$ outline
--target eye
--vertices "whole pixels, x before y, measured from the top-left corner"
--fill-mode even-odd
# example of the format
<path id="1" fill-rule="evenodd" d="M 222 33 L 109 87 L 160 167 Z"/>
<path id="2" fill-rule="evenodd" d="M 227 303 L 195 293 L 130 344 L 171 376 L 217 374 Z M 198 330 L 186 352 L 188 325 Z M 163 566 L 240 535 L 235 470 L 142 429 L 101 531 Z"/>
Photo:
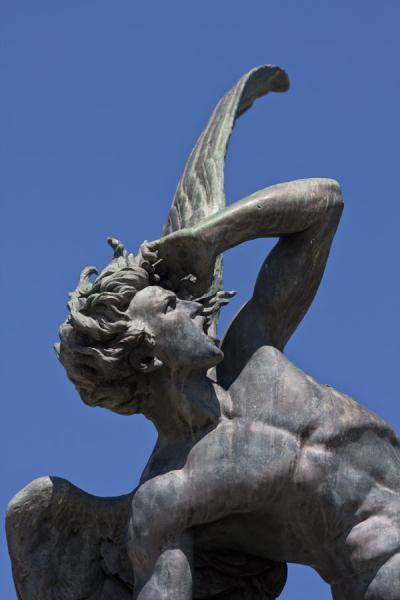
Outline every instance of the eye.
<path id="1" fill-rule="evenodd" d="M 176 297 L 174 296 L 169 296 L 165 304 L 164 311 L 166 313 L 173 311 L 176 307 Z"/>

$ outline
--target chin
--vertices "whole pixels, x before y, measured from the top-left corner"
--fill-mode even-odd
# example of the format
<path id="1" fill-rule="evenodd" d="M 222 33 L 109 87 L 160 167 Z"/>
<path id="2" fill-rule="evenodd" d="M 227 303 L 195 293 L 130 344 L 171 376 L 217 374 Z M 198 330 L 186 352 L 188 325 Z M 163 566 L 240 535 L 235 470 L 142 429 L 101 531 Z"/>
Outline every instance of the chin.
<path id="1" fill-rule="evenodd" d="M 223 361 L 224 357 L 224 353 L 220 350 L 219 350 L 218 354 L 212 364 L 210 368 L 211 368 L 219 364 Z"/>
<path id="2" fill-rule="evenodd" d="M 205 371 L 219 364 L 224 359 L 224 353 L 210 340 L 200 348 L 197 349 L 197 352 L 191 353 L 190 358 L 187 356 L 180 361 L 175 366 L 185 369 L 200 371 Z"/>
<path id="3" fill-rule="evenodd" d="M 211 343 L 209 344 L 211 352 L 209 353 L 211 354 L 208 368 L 215 366 L 220 363 L 223 359 L 224 358 L 224 354 L 217 344 L 214 340 L 214 338 L 211 338 Z"/>

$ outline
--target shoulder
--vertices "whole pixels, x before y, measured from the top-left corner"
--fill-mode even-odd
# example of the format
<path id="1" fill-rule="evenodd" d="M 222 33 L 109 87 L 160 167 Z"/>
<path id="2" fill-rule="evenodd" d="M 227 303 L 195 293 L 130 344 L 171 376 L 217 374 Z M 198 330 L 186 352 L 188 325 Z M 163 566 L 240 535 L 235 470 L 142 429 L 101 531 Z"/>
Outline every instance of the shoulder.
<path id="1" fill-rule="evenodd" d="M 229 389 L 230 393 L 234 393 L 240 389 L 244 388 L 248 389 L 256 387 L 265 389 L 270 387 L 280 376 L 285 367 L 289 362 L 280 350 L 270 345 L 263 345 L 249 355 L 239 372 L 236 375 L 229 364 L 226 365 L 225 370 L 226 380 L 218 382 L 226 389 Z"/>
<path id="2" fill-rule="evenodd" d="M 217 367 L 218 378 L 224 387 L 229 386 L 244 369 L 248 369 L 254 362 L 258 360 L 261 354 L 265 355 L 275 350 L 279 352 L 276 347 L 272 344 L 263 325 L 262 320 L 252 298 L 245 304 L 241 308 L 230 324 L 223 338 L 222 345 L 222 350 L 224 354 L 224 360 Z"/>

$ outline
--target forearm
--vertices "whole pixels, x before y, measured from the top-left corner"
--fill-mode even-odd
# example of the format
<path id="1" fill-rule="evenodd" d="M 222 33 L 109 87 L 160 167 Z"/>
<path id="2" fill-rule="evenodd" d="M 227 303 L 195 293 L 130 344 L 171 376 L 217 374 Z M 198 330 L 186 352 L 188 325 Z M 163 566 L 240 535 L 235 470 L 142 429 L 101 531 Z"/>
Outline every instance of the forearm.
<path id="1" fill-rule="evenodd" d="M 199 237 L 211 247 L 215 256 L 230 248 L 249 240 L 261 237 L 278 237 L 285 236 L 305 230 L 322 220 L 334 210 L 341 210 L 342 201 L 339 185 L 334 180 L 326 179 L 305 179 L 269 187 L 233 204 L 222 211 L 213 215 L 194 228 L 194 235 Z"/>

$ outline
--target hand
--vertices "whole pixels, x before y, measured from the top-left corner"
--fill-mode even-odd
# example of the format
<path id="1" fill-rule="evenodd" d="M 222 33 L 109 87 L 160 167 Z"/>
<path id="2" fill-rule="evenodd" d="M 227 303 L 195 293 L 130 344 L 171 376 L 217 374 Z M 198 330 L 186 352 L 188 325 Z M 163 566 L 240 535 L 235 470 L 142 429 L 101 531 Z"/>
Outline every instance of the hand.
<path id="1" fill-rule="evenodd" d="M 181 297 L 192 297 L 200 296 L 207 292 L 210 286 L 214 272 L 215 258 L 209 244 L 204 241 L 190 228 L 185 228 L 152 242 L 145 242 L 141 249 L 142 258 L 150 263 L 156 276 L 158 276 L 161 285 L 173 290 Z"/>

